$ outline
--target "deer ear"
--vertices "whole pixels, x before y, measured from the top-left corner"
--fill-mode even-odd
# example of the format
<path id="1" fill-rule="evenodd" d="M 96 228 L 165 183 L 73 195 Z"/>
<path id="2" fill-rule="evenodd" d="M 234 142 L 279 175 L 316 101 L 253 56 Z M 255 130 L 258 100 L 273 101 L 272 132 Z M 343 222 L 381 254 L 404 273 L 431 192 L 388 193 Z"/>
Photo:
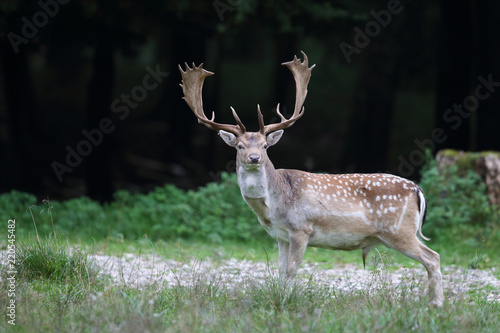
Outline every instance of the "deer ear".
<path id="1" fill-rule="evenodd" d="M 222 130 L 220 130 L 218 134 L 224 140 L 226 144 L 232 147 L 235 147 L 237 144 L 237 137 L 233 134 L 229 132 Z"/>
<path id="2" fill-rule="evenodd" d="M 266 140 L 268 145 L 271 146 L 275 145 L 280 139 L 282 136 L 284 132 L 283 130 L 278 130 L 267 135 L 267 136 Z"/>

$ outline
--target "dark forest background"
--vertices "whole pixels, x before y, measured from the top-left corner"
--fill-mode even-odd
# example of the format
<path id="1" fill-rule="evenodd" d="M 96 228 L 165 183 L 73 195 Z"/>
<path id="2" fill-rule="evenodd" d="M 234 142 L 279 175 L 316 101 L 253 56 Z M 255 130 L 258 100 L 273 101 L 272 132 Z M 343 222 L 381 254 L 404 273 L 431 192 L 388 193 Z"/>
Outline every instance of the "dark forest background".
<path id="1" fill-rule="evenodd" d="M 195 117 L 182 99 L 178 64 L 194 62 L 217 74 L 205 80 L 204 95 L 205 112 L 215 111 L 219 122 L 234 122 L 228 106 L 233 106 L 250 130 L 257 130 L 256 104 L 260 103 L 266 122 L 278 121 L 273 109 L 280 101 L 283 113 L 294 108 L 294 82 L 291 74 L 281 63 L 304 51 L 315 68 L 310 82 L 305 114 L 269 153 L 276 168 L 294 168 L 317 172 L 389 172 L 416 179 L 426 149 L 500 150 L 500 91 L 496 92 L 500 83 L 500 0 L 439 0 L 308 1 L 206 0 L 178 1 L 52 0 L 30 1 L 19 0 L 0 2 L 0 193 L 15 189 L 53 198 L 66 198 L 86 195 L 102 201 L 109 200 L 115 190 L 148 191 L 161 184 L 172 183 L 183 188 L 192 188 L 219 178 L 221 171 L 233 171 L 235 151 L 224 144 L 215 133 L 198 124 Z"/>

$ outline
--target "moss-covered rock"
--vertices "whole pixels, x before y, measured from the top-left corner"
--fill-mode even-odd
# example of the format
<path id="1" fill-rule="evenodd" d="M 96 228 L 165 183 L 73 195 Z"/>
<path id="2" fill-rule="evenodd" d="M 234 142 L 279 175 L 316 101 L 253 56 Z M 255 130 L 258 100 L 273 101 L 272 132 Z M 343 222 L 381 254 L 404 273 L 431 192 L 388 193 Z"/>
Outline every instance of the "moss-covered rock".
<path id="1" fill-rule="evenodd" d="M 487 186 L 488 197 L 491 203 L 500 207 L 500 152 L 493 151 L 471 152 L 467 152 L 449 149 L 438 151 L 436 158 L 440 172 L 446 173 L 446 170 L 451 166 L 457 166 L 459 174 L 465 175 L 470 170 L 472 170 L 479 174 Z"/>

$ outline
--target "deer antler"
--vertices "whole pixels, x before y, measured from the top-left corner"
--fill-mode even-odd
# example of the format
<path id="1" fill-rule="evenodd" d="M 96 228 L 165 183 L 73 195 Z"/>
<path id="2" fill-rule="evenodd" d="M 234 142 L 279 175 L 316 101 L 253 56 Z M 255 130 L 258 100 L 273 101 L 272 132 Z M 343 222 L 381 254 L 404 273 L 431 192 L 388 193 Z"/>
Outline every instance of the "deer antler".
<path id="1" fill-rule="evenodd" d="M 296 84 L 296 95 L 295 106 L 293 114 L 288 121 L 280 112 L 278 103 L 276 110 L 281 119 L 280 123 L 272 124 L 264 126 L 263 119 L 259 106 L 258 108 L 258 114 L 260 130 L 261 133 L 266 135 L 272 132 L 290 127 L 303 115 L 304 111 L 303 105 L 307 95 L 307 88 L 311 75 L 312 70 L 315 66 L 308 67 L 308 59 L 306 54 L 301 50 L 304 60 L 302 63 L 295 55 L 293 60 L 281 64 L 288 67 L 293 74 Z"/>
<path id="2" fill-rule="evenodd" d="M 183 98 L 194 113 L 197 118 L 199 123 L 204 125 L 209 128 L 217 131 L 224 130 L 233 134 L 239 136 L 246 132 L 246 129 L 240 120 L 234 109 L 231 106 L 232 114 L 236 121 L 237 125 L 215 123 L 215 113 L 212 111 L 212 118 L 208 119 L 205 114 L 203 109 L 202 92 L 203 84 L 205 78 L 214 74 L 204 69 L 202 63 L 198 67 L 193 63 L 192 68 L 185 62 L 186 70 L 184 71 L 180 65 L 178 65 L 182 78 L 181 86 L 184 94 Z"/>

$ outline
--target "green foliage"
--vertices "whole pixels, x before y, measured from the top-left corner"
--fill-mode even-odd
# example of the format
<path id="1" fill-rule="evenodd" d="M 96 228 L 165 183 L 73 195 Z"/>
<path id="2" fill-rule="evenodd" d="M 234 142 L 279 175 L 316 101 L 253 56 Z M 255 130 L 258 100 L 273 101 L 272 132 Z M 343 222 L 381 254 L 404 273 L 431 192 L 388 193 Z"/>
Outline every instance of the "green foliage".
<path id="1" fill-rule="evenodd" d="M 156 240 L 199 239 L 219 244 L 224 240 L 233 240 L 249 242 L 268 238 L 266 232 L 260 226 L 255 215 L 241 197 L 235 174 L 224 174 L 220 183 L 211 183 L 196 190 L 185 191 L 170 185 L 159 187 L 147 194 L 135 194 L 125 191 L 116 192 L 113 201 L 104 205 L 85 197 L 59 202 L 44 201 L 41 206 L 36 206 L 36 198 L 32 195 L 16 191 L 0 195 L 0 218 L 4 221 L 16 219 L 16 233 L 34 233 L 33 218 L 37 221 L 37 231 L 43 236 L 55 231 L 83 238 L 122 240 L 148 239 Z M 427 162 L 422 171 L 421 185 L 428 199 L 428 209 L 427 222 L 424 227 L 424 233 L 434 238 L 451 240 L 454 236 L 469 247 L 478 248 L 483 245 L 483 239 L 487 234 L 490 240 L 498 236 L 499 216 L 498 211 L 489 204 L 484 183 L 476 173 L 470 171 L 465 174 L 453 165 L 443 172 L 439 171 L 434 159 L 428 153 Z"/>
<path id="2" fill-rule="evenodd" d="M 146 238 L 154 240 L 162 239 L 195 238 L 219 243 L 224 239 L 248 241 L 266 237 L 265 231 L 260 227 L 255 215 L 242 199 L 235 174 L 223 174 L 221 183 L 211 183 L 196 190 L 185 191 L 170 185 L 158 188 L 147 194 L 132 194 L 126 191 L 115 192 L 115 201 L 102 205 L 86 197 L 59 202 L 45 202 L 45 206 L 36 206 L 36 197 L 20 192 L 13 192 L 0 195 L 0 216 L 1 220 L 16 219 L 17 232 L 33 232 L 32 213 L 37 222 L 38 231 L 42 235 L 51 233 L 54 227 L 58 232 L 85 237 L 121 239 L 133 239 Z M 46 213 L 53 212 L 54 222 L 51 214 Z"/>
<path id="3" fill-rule="evenodd" d="M 113 218 L 123 225 L 121 231 L 126 238 L 146 236 L 153 239 L 201 238 L 216 242 L 228 239 L 250 240 L 261 232 L 255 216 L 242 199 L 236 180 L 236 176 L 224 174 L 221 183 L 211 183 L 194 191 L 183 191 L 170 185 L 165 186 L 145 195 L 139 194 L 131 195 L 126 192 L 117 192 L 115 201 L 111 206 L 110 214 L 116 214 Z"/>
<path id="4" fill-rule="evenodd" d="M 428 150 L 426 163 L 422 170 L 422 179 L 420 184 L 428 200 L 428 207 L 427 222 L 433 226 L 425 231 L 432 236 L 466 235 L 475 236 L 480 240 L 487 229 L 499 225 L 500 220 L 498 210 L 490 205 L 487 194 L 486 186 L 478 174 L 469 169 L 465 174 L 455 165 L 440 171 L 435 160 Z M 468 242 L 475 242 L 473 238 Z"/>
<path id="5" fill-rule="evenodd" d="M 40 278 L 60 282 L 64 282 L 77 283 L 83 281 L 88 281 L 97 277 L 97 270 L 93 264 L 88 261 L 86 252 L 77 248 L 71 248 L 62 240 L 58 240 L 52 237 L 46 238 L 41 240 L 33 238 L 18 245 L 16 253 L 16 265 L 18 273 L 24 277 L 29 281 Z"/>
<path id="6" fill-rule="evenodd" d="M 5 221 L 12 219 L 16 219 L 16 225 L 18 229 L 21 224 L 21 220 L 27 224 L 29 222 L 32 227 L 30 213 L 28 208 L 35 204 L 36 204 L 37 200 L 35 196 L 27 193 L 16 191 L 15 190 L 8 193 L 0 194 L 0 220 Z M 28 227 L 25 224 L 24 227 Z"/>

